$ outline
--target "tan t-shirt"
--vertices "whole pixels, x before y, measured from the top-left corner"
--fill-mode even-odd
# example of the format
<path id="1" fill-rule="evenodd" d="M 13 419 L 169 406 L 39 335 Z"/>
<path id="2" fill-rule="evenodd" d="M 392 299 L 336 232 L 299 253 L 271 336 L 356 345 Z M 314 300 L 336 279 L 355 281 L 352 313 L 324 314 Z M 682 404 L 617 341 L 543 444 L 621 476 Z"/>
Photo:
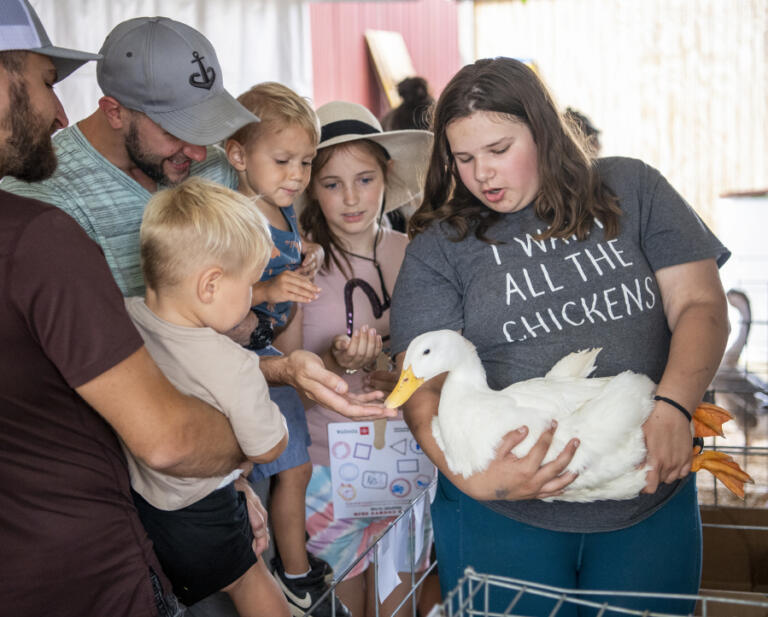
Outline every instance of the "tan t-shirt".
<path id="1" fill-rule="evenodd" d="M 172 384 L 182 393 L 194 396 L 217 408 L 228 417 L 239 444 L 246 456 L 257 456 L 273 448 L 287 432 L 284 418 L 275 404 L 270 400 L 266 381 L 259 367 L 259 357 L 213 329 L 178 326 L 162 320 L 149 309 L 142 298 L 134 297 L 125 300 L 127 310 L 140 333 L 151 356 Z M 123 446 L 127 455 L 132 487 L 153 506 L 165 510 L 177 510 L 198 501 L 219 487 L 227 476 L 204 478 L 179 478 L 154 471 L 139 461 Z"/>

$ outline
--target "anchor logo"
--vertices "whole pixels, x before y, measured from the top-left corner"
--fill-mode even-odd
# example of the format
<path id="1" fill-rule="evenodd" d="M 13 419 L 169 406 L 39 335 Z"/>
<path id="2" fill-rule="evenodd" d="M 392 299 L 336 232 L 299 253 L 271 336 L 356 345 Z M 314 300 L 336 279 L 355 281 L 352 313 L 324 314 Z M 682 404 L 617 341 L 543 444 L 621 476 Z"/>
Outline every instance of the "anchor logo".
<path id="1" fill-rule="evenodd" d="M 210 89 L 215 81 L 216 74 L 213 67 L 205 67 L 202 61 L 205 56 L 200 56 L 197 51 L 193 51 L 193 59 L 191 63 L 197 62 L 201 71 L 194 73 L 189 77 L 189 84 L 198 88 Z"/>

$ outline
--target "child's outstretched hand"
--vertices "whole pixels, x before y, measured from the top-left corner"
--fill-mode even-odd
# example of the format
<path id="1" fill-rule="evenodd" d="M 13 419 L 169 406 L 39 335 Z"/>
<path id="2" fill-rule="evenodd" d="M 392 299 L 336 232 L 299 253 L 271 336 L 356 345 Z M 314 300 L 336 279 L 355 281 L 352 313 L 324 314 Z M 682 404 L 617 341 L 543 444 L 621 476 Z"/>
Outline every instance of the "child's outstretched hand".
<path id="1" fill-rule="evenodd" d="M 374 362 L 382 349 L 382 339 L 375 329 L 363 324 L 362 329 L 354 331 L 351 337 L 344 334 L 335 336 L 331 345 L 331 352 L 336 363 L 341 367 L 348 370 L 356 370 L 364 367 Z"/>
<path id="2" fill-rule="evenodd" d="M 291 270 L 285 270 L 274 278 L 254 284 L 252 302 L 254 306 L 262 303 L 275 304 L 282 302 L 294 302 L 307 303 L 316 299 L 321 289 L 311 282 L 307 276 Z"/>
<path id="3" fill-rule="evenodd" d="M 302 245 L 304 258 L 297 272 L 306 276 L 312 280 L 322 265 L 324 260 L 325 255 L 323 247 L 316 243 L 302 239 Z"/>

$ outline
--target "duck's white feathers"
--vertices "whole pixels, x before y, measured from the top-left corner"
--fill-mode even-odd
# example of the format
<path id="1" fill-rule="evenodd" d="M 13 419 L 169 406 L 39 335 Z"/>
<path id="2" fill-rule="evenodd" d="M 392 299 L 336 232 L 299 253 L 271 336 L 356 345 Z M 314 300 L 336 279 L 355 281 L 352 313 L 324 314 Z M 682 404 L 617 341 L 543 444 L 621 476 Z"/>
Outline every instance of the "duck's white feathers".
<path id="1" fill-rule="evenodd" d="M 596 360 L 601 348 L 593 348 L 572 353 L 559 360 L 545 376 L 545 378 L 575 378 L 579 377 L 586 378 L 596 369 Z"/>
<path id="2" fill-rule="evenodd" d="M 543 377 L 515 383 L 500 391 L 491 390 L 487 385 L 485 372 L 473 346 L 456 332 L 438 331 L 424 334 L 414 340 L 406 353 L 405 366 L 411 366 L 416 376 L 428 379 L 445 371 L 449 372 L 442 390 L 438 414 L 432 421 L 433 434 L 451 470 L 466 477 L 483 470 L 489 465 L 504 434 L 525 425 L 530 430 L 527 438 L 512 450 L 519 458 L 526 454 L 554 418 L 559 424 L 544 462 L 554 459 L 572 438 L 577 437 L 581 443 L 568 468 L 580 474 L 557 499 L 572 501 L 633 498 L 644 487 L 647 468 L 636 469 L 645 457 L 645 443 L 641 427 L 652 410 L 655 385 L 647 376 L 627 371 L 611 378 L 587 378 L 594 368 L 600 348 L 571 353 L 562 359 Z"/>

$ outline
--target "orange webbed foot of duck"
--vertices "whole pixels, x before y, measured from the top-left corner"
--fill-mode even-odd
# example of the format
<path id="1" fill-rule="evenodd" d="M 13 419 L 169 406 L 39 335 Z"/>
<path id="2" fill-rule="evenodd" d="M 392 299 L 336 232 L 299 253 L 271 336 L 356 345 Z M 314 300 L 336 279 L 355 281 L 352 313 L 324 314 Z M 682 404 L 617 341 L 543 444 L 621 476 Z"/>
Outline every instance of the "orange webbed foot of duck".
<path id="1" fill-rule="evenodd" d="M 717 478 L 734 494 L 743 500 L 745 494 L 744 483 L 754 483 L 753 479 L 726 453 L 719 451 L 702 451 L 698 445 L 694 450 L 694 458 L 692 464 L 692 471 L 695 472 L 701 469 L 707 469 Z M 693 415 L 694 431 L 694 437 L 723 436 L 722 424 L 734 418 L 728 411 L 716 405 L 709 403 L 703 403 L 698 406 Z"/>
<path id="2" fill-rule="evenodd" d="M 726 422 L 734 418 L 726 409 L 710 403 L 701 403 L 693 413 L 694 437 L 724 436 L 722 426 Z"/>
<path id="3" fill-rule="evenodd" d="M 710 472 L 725 485 L 730 491 L 741 499 L 744 499 L 745 493 L 744 484 L 747 483 L 753 484 L 754 482 L 750 475 L 743 471 L 737 462 L 732 459 L 728 454 L 720 451 L 707 450 L 696 453 L 692 461 L 691 471 L 696 472 L 702 469 L 706 469 Z"/>

